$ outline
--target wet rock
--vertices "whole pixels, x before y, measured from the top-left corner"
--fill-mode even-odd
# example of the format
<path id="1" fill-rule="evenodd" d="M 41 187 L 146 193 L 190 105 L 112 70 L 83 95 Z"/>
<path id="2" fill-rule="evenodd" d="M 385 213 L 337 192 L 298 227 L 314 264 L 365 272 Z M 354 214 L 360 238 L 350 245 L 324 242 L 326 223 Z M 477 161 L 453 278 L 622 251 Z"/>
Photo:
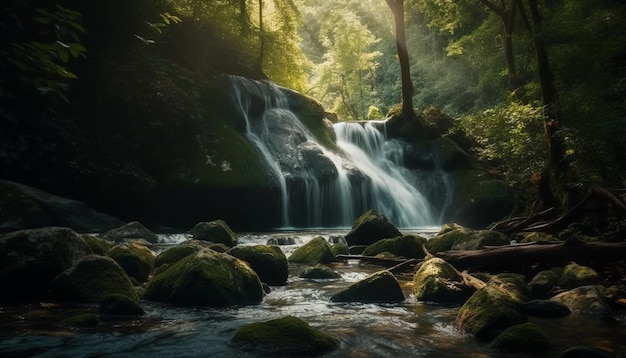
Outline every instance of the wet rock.
<path id="1" fill-rule="evenodd" d="M 124 225 L 122 221 L 111 216 L 94 210 L 81 202 L 61 197 L 26 185 L 0 179 L 0 201 L 2 205 L 0 212 L 0 232 L 8 232 L 20 230 L 54 226 L 70 228 L 78 232 L 100 232 Z"/>
<path id="2" fill-rule="evenodd" d="M 549 270 L 540 271 L 533 277 L 529 284 L 530 289 L 533 296 L 537 298 L 547 298 L 551 297 L 554 290 L 558 285 L 563 269 L 558 267 L 556 267 Z"/>
<path id="3" fill-rule="evenodd" d="M 158 238 L 156 234 L 144 227 L 140 222 L 134 221 L 120 227 L 108 231 L 102 236 L 106 239 L 115 242 L 121 242 L 129 240 L 134 240 L 141 239 L 145 240 L 150 243 L 158 243 Z"/>
<path id="4" fill-rule="evenodd" d="M 374 210 L 370 210 L 359 217 L 354 223 L 350 232 L 346 236 L 345 238 L 349 246 L 356 245 L 369 245 L 381 239 L 397 237 L 402 235 L 396 227 L 382 214 Z"/>
<path id="5" fill-rule="evenodd" d="M 511 292 L 514 292 L 515 296 L 525 302 L 529 301 L 533 299 L 530 289 L 526 281 L 524 276 L 520 274 L 508 273 L 501 273 L 491 278 L 499 281 L 500 286 Z"/>
<path id="6" fill-rule="evenodd" d="M 129 276 L 140 282 L 146 282 L 150 273 L 155 261 L 155 254 L 148 248 L 143 245 L 124 243 L 116 245 L 107 252 L 106 255 L 114 259 L 125 271 Z"/>
<path id="7" fill-rule="evenodd" d="M 309 264 L 313 265 L 321 263 L 329 263 L 335 260 L 335 256 L 327 241 L 322 237 L 316 237 L 294 251 L 289 258 L 289 262 Z"/>
<path id="8" fill-rule="evenodd" d="M 124 295 L 116 294 L 105 297 L 99 304 L 98 313 L 102 316 L 108 318 L 118 316 L 141 316 L 146 314 L 145 310 L 141 306 L 138 301 Z"/>
<path id="9" fill-rule="evenodd" d="M 335 244 L 331 246 L 331 249 L 333 253 L 335 256 L 340 255 L 346 255 L 350 254 L 348 246 L 345 244 Z"/>
<path id="10" fill-rule="evenodd" d="M 560 356 L 560 358 L 614 358 L 617 356 L 611 352 L 597 347 L 587 346 L 575 346 L 564 351 Z"/>
<path id="11" fill-rule="evenodd" d="M 333 270 L 329 267 L 321 265 L 317 265 L 317 266 L 310 268 L 305 269 L 299 277 L 307 279 L 338 279 L 342 276 L 337 272 Z"/>
<path id="12" fill-rule="evenodd" d="M 98 235 L 82 234 L 81 237 L 89 246 L 94 254 L 99 255 L 105 255 L 107 251 L 113 247 L 113 243 L 110 241 L 105 239 Z"/>
<path id="13" fill-rule="evenodd" d="M 490 344 L 492 347 L 513 352 L 520 352 L 532 354 L 546 351 L 550 346 L 549 341 L 536 324 L 528 322 L 523 323 L 512 326 L 506 329 L 495 338 Z"/>
<path id="14" fill-rule="evenodd" d="M 539 299 L 526 302 L 525 306 L 525 310 L 528 315 L 536 316 L 540 317 L 549 318 L 565 317 L 571 314 L 571 310 L 565 305 L 561 303 L 554 301 Z"/>
<path id="15" fill-rule="evenodd" d="M 195 225 L 189 232 L 195 240 L 209 241 L 215 243 L 222 243 L 229 247 L 233 247 L 237 245 L 238 241 L 237 235 L 232 231 L 225 221 L 221 220 L 216 220 L 209 222 L 202 222 Z"/>
<path id="16" fill-rule="evenodd" d="M 266 243 L 268 245 L 276 245 L 280 246 L 285 245 L 294 245 L 298 243 L 298 242 L 295 238 L 291 237 L 275 237 L 268 239 Z"/>
<path id="17" fill-rule="evenodd" d="M 473 334 L 479 339 L 488 340 L 492 340 L 506 329 L 517 324 L 527 322 L 524 306 L 524 301 L 522 297 L 514 286 L 506 283 L 497 278 L 494 278 L 487 282 L 486 286 L 474 293 L 461 308 L 457 314 L 456 321 L 458 328 L 468 333 Z"/>
<path id="18" fill-rule="evenodd" d="M 69 228 L 49 227 L 50 228 L 31 229 L 8 233 L 0 236 L 0 288 L 0 301 L 36 301 L 41 299 L 47 294 L 50 282 L 57 276 L 70 267 L 78 260 L 92 253 L 91 249 L 83 239 L 76 232 Z"/>
<path id="19" fill-rule="evenodd" d="M 309 325 L 300 319 L 292 316 L 288 316 L 282 318 L 261 322 L 247 324 L 238 329 L 231 341 L 236 346 L 259 353 L 266 355 L 283 356 L 317 356 L 335 349 L 339 347 L 339 341 L 333 337 Z"/>
<path id="20" fill-rule="evenodd" d="M 413 293 L 417 300 L 441 303 L 463 303 L 474 293 L 474 289 L 464 285 L 462 280 L 457 274 L 455 269 L 445 261 L 439 258 L 434 258 L 425 261 L 415 273 L 413 280 Z"/>
<path id="21" fill-rule="evenodd" d="M 370 245 L 364 250 L 363 255 L 370 256 L 375 256 L 383 252 L 387 252 L 391 253 L 395 256 L 400 256 L 408 259 L 415 258 L 423 258 L 425 255 L 422 247 L 427 241 L 425 238 L 414 235 L 404 235 L 399 237 L 384 239 L 378 241 Z"/>
<path id="22" fill-rule="evenodd" d="M 438 234 L 427 242 L 426 246 L 429 252 L 433 254 L 444 251 L 450 250 L 455 243 L 463 238 L 468 231 L 469 230 L 461 226 L 455 225 L 456 226 L 442 228 Z"/>
<path id="23" fill-rule="evenodd" d="M 91 255 L 83 258 L 70 268 L 62 273 L 53 280 L 50 287 L 50 291 L 53 298 L 61 301 L 79 303 L 97 303 L 106 297 L 113 294 L 121 294 L 136 300 L 138 299 L 138 295 L 130 279 L 126 273 L 116 261 L 109 257 L 96 255 Z"/>
<path id="24" fill-rule="evenodd" d="M 160 270 L 156 273 L 146 289 L 144 297 L 149 300 L 187 306 L 223 307 L 228 306 L 257 304 L 261 302 L 263 297 L 263 290 L 262 285 L 257 275 L 247 263 L 230 255 L 213 251 L 209 249 L 202 249 L 181 259 L 164 270 Z"/>
<path id="25" fill-rule="evenodd" d="M 581 286 L 599 284 L 603 281 L 600 276 L 596 271 L 591 268 L 573 263 L 573 262 L 564 267 L 562 274 L 559 281 L 559 286 L 564 289 L 569 289 Z"/>
<path id="26" fill-rule="evenodd" d="M 330 300 L 334 302 L 352 302 L 375 303 L 386 303 L 401 302 L 405 300 L 403 293 L 399 284 L 395 277 L 391 272 L 385 270 L 376 273 L 366 278 L 351 285 L 347 288 L 331 296 Z"/>
<path id="27" fill-rule="evenodd" d="M 550 300 L 566 305 L 574 313 L 595 319 L 606 319 L 612 317 L 612 311 L 607 302 L 602 291 L 604 287 L 595 285 L 588 285 L 575 288 L 561 293 L 551 298 Z"/>
<path id="28" fill-rule="evenodd" d="M 262 282 L 272 286 L 276 286 L 285 285 L 289 274 L 288 265 L 288 261 L 284 253 L 278 246 L 262 245 L 255 245 L 253 246 L 239 246 L 231 248 L 227 253 L 242 260 L 246 261 L 257 274 Z"/>

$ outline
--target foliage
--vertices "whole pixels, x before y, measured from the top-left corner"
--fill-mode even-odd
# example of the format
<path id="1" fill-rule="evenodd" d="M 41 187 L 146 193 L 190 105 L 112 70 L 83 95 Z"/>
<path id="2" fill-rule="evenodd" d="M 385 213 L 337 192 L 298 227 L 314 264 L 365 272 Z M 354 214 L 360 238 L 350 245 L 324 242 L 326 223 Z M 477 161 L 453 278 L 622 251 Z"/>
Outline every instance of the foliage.
<path id="1" fill-rule="evenodd" d="M 82 13 L 56 4 L 53 9 L 34 8 L 32 20 L 28 21 L 23 18 L 24 14 L 19 12 L 17 8 L 7 8 L 9 20 L 2 20 L 2 27 L 11 26 L 11 22 L 24 32 L 26 25 L 35 26 L 40 30 L 33 36 L 16 33 L 8 33 L 14 37 L 9 40 L 10 46 L 0 53 L 17 72 L 16 76 L 19 83 L 28 88 L 34 89 L 42 94 L 54 94 L 68 103 L 68 99 L 65 94 L 69 87 L 68 80 L 75 80 L 79 77 L 68 69 L 70 59 L 84 57 L 87 50 L 80 42 L 80 37 L 86 33 L 82 25 Z M 26 38 L 23 42 L 20 38 Z M 0 83 L 0 87 L 6 86 Z M 2 92 L 7 90 L 0 88 Z"/>

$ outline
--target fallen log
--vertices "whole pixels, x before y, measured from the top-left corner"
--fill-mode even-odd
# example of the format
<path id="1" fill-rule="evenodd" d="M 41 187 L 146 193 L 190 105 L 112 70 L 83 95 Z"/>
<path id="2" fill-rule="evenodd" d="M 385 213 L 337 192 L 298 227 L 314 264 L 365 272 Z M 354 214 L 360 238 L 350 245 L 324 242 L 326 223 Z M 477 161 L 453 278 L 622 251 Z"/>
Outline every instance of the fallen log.
<path id="1" fill-rule="evenodd" d="M 546 268 L 565 265 L 572 261 L 584 265 L 600 267 L 611 262 L 626 260 L 626 242 L 614 243 L 599 242 L 574 244 L 566 242 L 556 244 L 512 245 L 479 250 L 453 250 L 437 253 L 436 256 L 441 257 L 459 270 L 464 270 L 494 272 L 506 272 L 523 273 L 528 272 L 535 267 Z"/>

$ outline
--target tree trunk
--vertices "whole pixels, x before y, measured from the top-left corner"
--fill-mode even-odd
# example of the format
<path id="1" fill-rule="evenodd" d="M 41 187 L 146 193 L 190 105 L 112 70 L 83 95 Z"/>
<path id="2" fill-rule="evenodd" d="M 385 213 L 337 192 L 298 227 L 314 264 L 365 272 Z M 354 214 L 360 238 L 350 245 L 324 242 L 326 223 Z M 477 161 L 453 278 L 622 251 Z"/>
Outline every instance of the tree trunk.
<path id="1" fill-rule="evenodd" d="M 422 125 L 418 120 L 413 108 L 412 98 L 414 89 L 410 77 L 410 68 L 404 25 L 404 0 L 386 0 L 394 16 L 395 24 L 396 43 L 398 56 L 401 70 L 402 98 L 402 113 L 406 120 L 415 125 L 420 133 L 422 132 Z"/>

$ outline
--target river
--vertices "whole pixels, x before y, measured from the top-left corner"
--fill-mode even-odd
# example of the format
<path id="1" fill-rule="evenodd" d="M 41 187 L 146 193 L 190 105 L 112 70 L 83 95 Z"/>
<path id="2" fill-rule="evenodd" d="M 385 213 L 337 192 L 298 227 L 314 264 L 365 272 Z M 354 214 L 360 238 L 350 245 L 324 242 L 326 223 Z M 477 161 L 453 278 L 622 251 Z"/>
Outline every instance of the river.
<path id="1" fill-rule="evenodd" d="M 263 354 L 242 351 L 228 344 L 236 330 L 244 324 L 293 315 L 339 339 L 341 343 L 339 348 L 323 357 L 517 357 L 521 355 L 498 351 L 455 329 L 454 322 L 458 307 L 448 307 L 417 301 L 412 297 L 410 275 L 398 276 L 405 293 L 406 301 L 398 304 L 379 304 L 333 303 L 328 300 L 332 294 L 380 269 L 380 267 L 360 265 L 357 260 L 332 265 L 342 276 L 337 280 L 305 280 L 298 277 L 304 266 L 291 265 L 287 286 L 274 287 L 259 305 L 225 309 L 172 307 L 164 304 L 141 301 L 147 316 L 132 320 L 103 322 L 96 328 L 76 330 L 57 324 L 63 319 L 77 312 L 96 312 L 96 307 L 41 307 L 35 304 L 27 307 L 1 306 L 0 311 L 0 357 L 259 357 Z M 592 345 L 612 351 L 620 358 L 626 351 L 626 324 L 623 316 L 612 322 L 591 321 L 575 314 L 565 318 L 553 319 L 530 318 L 539 325 L 553 347 L 541 357 L 557 357 L 567 348 L 578 345 Z M 239 235 L 240 245 L 264 243 L 271 237 L 291 237 L 297 244 L 281 246 L 287 255 L 300 245 L 318 235 L 326 237 L 346 235 L 347 230 L 301 231 L 285 231 L 275 233 L 245 233 Z M 186 239 L 185 235 L 162 236 L 162 249 Z M 432 235 L 434 227 L 413 231 L 427 236 Z"/>

